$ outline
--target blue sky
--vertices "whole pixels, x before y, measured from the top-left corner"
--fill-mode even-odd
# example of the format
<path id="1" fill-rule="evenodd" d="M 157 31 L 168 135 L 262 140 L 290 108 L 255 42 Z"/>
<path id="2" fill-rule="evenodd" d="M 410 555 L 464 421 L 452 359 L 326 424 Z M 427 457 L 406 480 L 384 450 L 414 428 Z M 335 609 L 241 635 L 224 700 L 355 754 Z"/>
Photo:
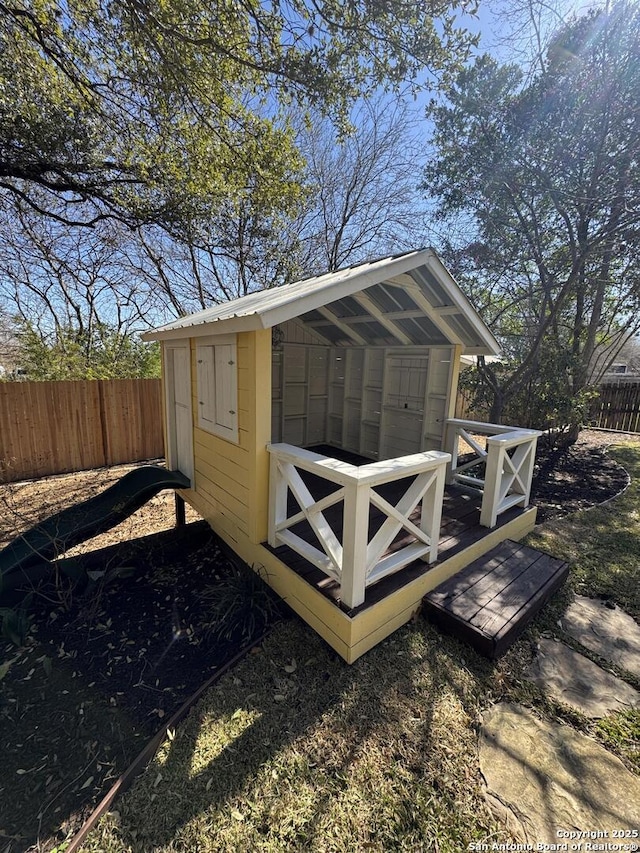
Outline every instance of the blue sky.
<path id="1" fill-rule="evenodd" d="M 521 0 L 516 5 L 510 0 L 479 0 L 479 8 L 476 16 L 462 16 L 461 21 L 472 33 L 480 33 L 479 53 L 490 52 L 502 61 L 507 62 L 514 60 L 514 29 L 518 26 L 517 6 L 525 6 L 525 0 Z M 597 2 L 586 0 L 547 0 L 543 3 L 539 3 L 549 15 L 549 21 L 559 23 L 562 19 L 567 20 L 575 14 L 580 14 L 591 8 L 604 6 L 607 1 Z"/>

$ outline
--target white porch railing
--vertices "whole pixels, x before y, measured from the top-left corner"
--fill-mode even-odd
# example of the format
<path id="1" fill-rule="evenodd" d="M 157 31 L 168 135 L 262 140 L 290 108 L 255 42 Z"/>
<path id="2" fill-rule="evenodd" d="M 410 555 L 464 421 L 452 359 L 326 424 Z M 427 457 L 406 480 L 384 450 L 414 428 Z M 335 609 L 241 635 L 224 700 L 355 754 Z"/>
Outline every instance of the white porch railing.
<path id="1" fill-rule="evenodd" d="M 447 419 L 445 446 L 451 453 L 451 462 L 447 470 L 447 483 L 456 482 L 480 489 L 483 493 L 480 524 L 487 527 L 495 527 L 499 514 L 516 505 L 527 507 L 529 503 L 537 442 L 540 431 L 460 419 Z M 484 478 L 476 474 L 464 472 L 485 461 Z M 461 464 L 457 463 L 460 455 L 466 456 L 468 452 L 473 452 L 473 458 Z M 486 435 L 486 447 L 476 440 L 477 435 Z"/>
<path id="2" fill-rule="evenodd" d="M 267 445 L 271 456 L 269 524 L 269 545 L 287 545 L 340 584 L 342 601 L 349 609 L 364 603 L 366 588 L 417 559 L 426 556 L 429 563 L 437 559 L 446 468 L 451 455 L 441 452 L 425 452 L 357 467 L 289 444 Z M 337 485 L 338 489 L 326 497 L 316 500 L 301 477 L 299 470 L 310 472 Z M 398 503 L 393 506 L 375 490 L 378 486 L 408 477 L 415 477 Z M 343 502 L 343 528 L 342 541 L 325 517 L 325 509 Z M 322 550 L 294 533 L 290 528 L 306 520 L 313 530 Z M 369 539 L 369 510 L 373 505 L 387 517 Z M 410 533 L 414 541 L 386 555 L 388 548 L 402 528 Z M 422 500 L 419 527 L 408 518 Z M 298 509 L 288 516 L 288 491 L 294 496 Z"/>

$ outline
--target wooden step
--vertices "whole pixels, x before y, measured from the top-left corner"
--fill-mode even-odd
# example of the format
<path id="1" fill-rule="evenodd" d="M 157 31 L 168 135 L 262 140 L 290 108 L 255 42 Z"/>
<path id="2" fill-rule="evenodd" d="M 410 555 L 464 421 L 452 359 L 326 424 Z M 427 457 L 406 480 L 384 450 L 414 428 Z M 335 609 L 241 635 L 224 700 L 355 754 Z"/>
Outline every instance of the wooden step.
<path id="1" fill-rule="evenodd" d="M 505 540 L 429 593 L 424 600 L 424 610 L 427 617 L 445 631 L 468 642 L 480 653 L 492 659 L 499 657 L 512 645 L 528 624 L 565 580 L 569 570 L 568 563 L 535 549 L 510 540 Z"/>

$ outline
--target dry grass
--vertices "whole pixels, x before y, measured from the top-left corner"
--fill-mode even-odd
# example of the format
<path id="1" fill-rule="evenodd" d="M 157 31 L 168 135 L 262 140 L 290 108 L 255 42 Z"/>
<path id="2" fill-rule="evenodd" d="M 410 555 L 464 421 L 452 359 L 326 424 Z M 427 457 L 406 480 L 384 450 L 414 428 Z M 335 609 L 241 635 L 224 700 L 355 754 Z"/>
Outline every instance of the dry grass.
<path id="1" fill-rule="evenodd" d="M 146 774 L 92 835 L 86 851 L 275 851 L 311 849 L 315 851 L 463 850 L 471 841 L 508 837 L 500 830 L 484 801 L 476 755 L 476 724 L 483 706 L 492 697 L 498 670 L 421 622 L 407 627 L 350 668 L 337 658 L 316 635 L 296 620 L 277 628 L 258 655 L 252 655 L 208 694 L 173 740 L 165 744 Z"/>

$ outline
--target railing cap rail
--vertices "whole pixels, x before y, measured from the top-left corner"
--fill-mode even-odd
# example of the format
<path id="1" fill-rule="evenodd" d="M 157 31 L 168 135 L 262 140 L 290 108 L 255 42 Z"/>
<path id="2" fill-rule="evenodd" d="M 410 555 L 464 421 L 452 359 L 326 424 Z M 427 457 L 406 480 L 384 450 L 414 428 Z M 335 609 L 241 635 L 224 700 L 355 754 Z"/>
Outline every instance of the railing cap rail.
<path id="1" fill-rule="evenodd" d="M 378 484 L 432 470 L 451 461 L 451 454 L 440 451 L 428 451 L 388 460 L 382 460 L 357 466 L 286 443 L 267 444 L 267 450 L 279 458 L 334 482 L 344 485 L 356 483 L 360 485 Z"/>
<path id="2" fill-rule="evenodd" d="M 405 477 L 435 469 L 451 461 L 451 453 L 439 451 L 426 451 L 388 460 L 381 460 L 358 467 L 358 482 L 362 484 L 370 484 L 387 482 L 389 480 Z"/>
<path id="3" fill-rule="evenodd" d="M 496 435 L 487 437 L 487 445 L 497 446 L 498 445 L 507 446 L 524 442 L 524 441 L 539 437 L 543 434 L 540 430 L 522 429 L 515 429 L 508 433 Z"/>
<path id="4" fill-rule="evenodd" d="M 475 432 L 489 434 L 498 434 L 509 433 L 521 429 L 518 427 L 487 422 L 482 422 L 456 418 L 450 418 L 445 420 L 447 425 L 456 426 Z"/>
<path id="5" fill-rule="evenodd" d="M 352 482 L 357 474 L 358 468 L 348 463 L 329 457 L 286 443 L 269 443 L 266 450 L 281 459 L 341 485 L 346 485 Z"/>

